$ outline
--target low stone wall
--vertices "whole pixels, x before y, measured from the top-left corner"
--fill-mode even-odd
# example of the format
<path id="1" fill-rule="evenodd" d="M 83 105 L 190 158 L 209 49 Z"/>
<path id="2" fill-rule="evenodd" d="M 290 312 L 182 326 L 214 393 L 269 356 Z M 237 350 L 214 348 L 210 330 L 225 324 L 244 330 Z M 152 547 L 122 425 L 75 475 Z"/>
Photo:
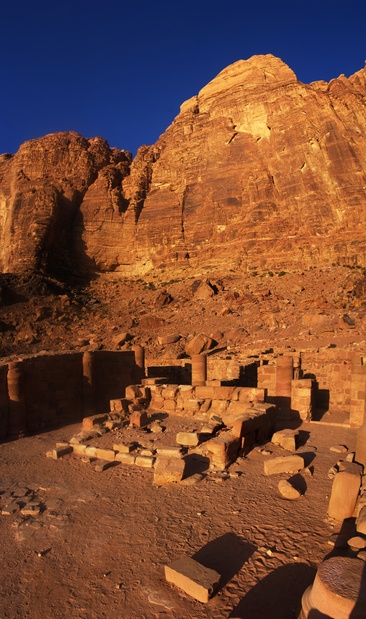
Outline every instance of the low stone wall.
<path id="1" fill-rule="evenodd" d="M 180 385 L 150 385 L 151 397 L 150 408 L 168 413 L 182 415 L 194 415 L 200 413 L 218 414 L 224 421 L 229 417 L 234 417 L 240 414 L 244 411 L 252 404 L 265 401 L 265 391 L 262 389 L 241 387 L 221 386 L 202 386 Z"/>

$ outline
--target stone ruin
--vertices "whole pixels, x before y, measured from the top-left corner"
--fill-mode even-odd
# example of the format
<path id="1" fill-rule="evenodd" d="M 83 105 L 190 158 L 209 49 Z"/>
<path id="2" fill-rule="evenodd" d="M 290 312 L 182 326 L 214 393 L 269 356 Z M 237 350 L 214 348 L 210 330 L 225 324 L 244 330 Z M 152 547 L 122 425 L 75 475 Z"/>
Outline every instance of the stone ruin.
<path id="1" fill-rule="evenodd" d="M 245 457 L 253 448 L 269 441 L 291 453 L 297 451 L 298 425 L 312 419 L 315 414 L 319 385 L 315 375 L 305 378 L 301 356 L 281 355 L 276 357 L 269 353 L 255 362 L 257 373 L 257 386 L 240 385 L 238 379 L 222 380 L 216 378 L 217 368 L 232 364 L 232 359 L 218 359 L 207 354 L 193 355 L 189 361 L 191 380 L 180 383 L 167 382 L 165 374 L 182 375 L 180 366 L 160 366 L 160 377 L 145 367 L 144 348 L 136 347 L 133 353 L 115 353 L 111 359 L 103 352 L 52 356 L 58 369 L 68 367 L 71 381 L 71 368 L 82 367 L 81 379 L 74 389 L 83 391 L 79 412 L 83 417 L 81 430 L 67 442 L 57 444 L 46 455 L 56 460 L 71 453 L 95 464 L 98 473 L 122 463 L 153 470 L 153 484 L 195 483 L 202 478 L 202 472 L 191 470 L 187 475 L 187 462 L 191 455 L 198 464 L 204 461 L 210 474 L 230 475 L 230 467 L 238 457 Z M 334 478 L 328 509 L 328 517 L 339 523 L 355 518 L 355 534 L 348 541 L 348 555 L 331 557 L 321 564 L 313 585 L 304 592 L 299 619 L 313 616 L 312 611 L 332 613 L 331 618 L 362 617 L 365 610 L 365 579 L 362 559 L 366 560 L 366 477 L 362 474 L 366 461 L 366 422 L 364 426 L 366 371 L 363 355 L 346 353 L 342 363 L 337 362 L 343 375 L 343 390 L 348 398 L 350 415 L 348 424 L 359 426 L 356 452 L 339 461 L 330 473 Z M 6 426 L 9 435 L 21 435 L 37 420 L 33 410 L 41 411 L 42 405 L 29 407 L 29 378 L 32 374 L 32 364 L 48 365 L 48 387 L 44 386 L 43 399 L 47 402 L 48 389 L 54 391 L 48 356 L 41 356 L 38 361 L 26 359 L 7 364 L 7 371 L 2 367 L 2 394 L 0 405 L 3 433 Z M 165 566 L 165 579 L 201 602 L 208 602 L 221 576 L 186 555 Z M 150 450 L 128 440 L 128 429 L 133 428 L 158 434 L 164 432 L 164 420 L 172 416 L 183 421 L 194 421 L 194 430 L 181 429 L 175 434 L 175 443 Z M 302 454 L 294 454 L 264 459 L 264 475 L 310 473 Z M 281 479 L 278 485 L 279 493 L 288 500 L 298 499 L 301 493 L 289 480 Z M 98 439 L 107 433 L 116 438 L 109 446 L 98 444 Z M 108 401 L 109 410 L 105 410 L 106 394 L 116 395 L 115 382 L 122 393 Z M 116 373 L 106 378 L 117 359 L 123 360 Z M 25 509 L 37 511 L 37 506 L 26 505 Z M 334 354 L 323 353 L 323 361 Z M 105 394 L 97 394 L 101 385 Z M 342 454 L 342 446 L 333 450 Z M 123 365 L 124 372 L 117 375 Z"/>

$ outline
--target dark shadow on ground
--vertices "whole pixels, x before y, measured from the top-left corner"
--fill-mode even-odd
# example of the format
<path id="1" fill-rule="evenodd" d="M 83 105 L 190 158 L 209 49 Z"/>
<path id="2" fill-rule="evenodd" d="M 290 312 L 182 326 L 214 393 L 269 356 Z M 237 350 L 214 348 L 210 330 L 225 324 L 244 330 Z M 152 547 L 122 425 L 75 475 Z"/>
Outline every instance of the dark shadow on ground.
<path id="1" fill-rule="evenodd" d="M 307 489 L 307 485 L 305 480 L 301 474 L 296 474 L 294 475 L 288 479 L 288 482 L 297 490 L 302 494 L 300 495 L 304 495 Z"/>
<path id="2" fill-rule="evenodd" d="M 232 532 L 228 532 L 220 537 L 208 543 L 191 557 L 195 560 L 206 567 L 214 570 L 219 573 L 221 577 L 218 586 L 215 591 L 215 594 L 230 581 L 249 559 L 257 548 L 252 544 L 242 539 Z"/>
<path id="3" fill-rule="evenodd" d="M 299 430 L 299 432 L 296 440 L 297 444 L 297 448 L 302 447 L 305 445 L 310 437 L 310 432 L 303 430 Z"/>
<path id="4" fill-rule="evenodd" d="M 309 467 L 311 463 L 314 459 L 316 456 L 317 455 L 313 452 L 307 452 L 297 451 L 296 454 L 302 457 L 304 461 L 304 467 Z"/>
<path id="5" fill-rule="evenodd" d="M 206 472 L 209 468 L 210 464 L 210 459 L 199 454 L 193 454 L 195 453 L 187 455 L 183 458 L 185 462 L 184 478 L 187 478 L 197 473 L 202 473 Z"/>
<path id="6" fill-rule="evenodd" d="M 266 577 L 249 591 L 232 611 L 228 619 L 293 619 L 297 618 L 301 608 L 301 599 L 303 594 L 306 589 L 313 581 L 317 570 L 304 563 L 297 563 L 283 566 L 275 570 Z"/>
<path id="7" fill-rule="evenodd" d="M 334 540 L 334 546 L 330 552 L 324 557 L 324 560 L 329 559 L 335 556 L 355 556 L 355 554 L 350 548 L 347 543 L 349 539 L 357 535 L 356 528 L 356 521 L 355 517 L 349 517 L 351 518 L 344 519 L 341 526 L 336 538 Z"/>

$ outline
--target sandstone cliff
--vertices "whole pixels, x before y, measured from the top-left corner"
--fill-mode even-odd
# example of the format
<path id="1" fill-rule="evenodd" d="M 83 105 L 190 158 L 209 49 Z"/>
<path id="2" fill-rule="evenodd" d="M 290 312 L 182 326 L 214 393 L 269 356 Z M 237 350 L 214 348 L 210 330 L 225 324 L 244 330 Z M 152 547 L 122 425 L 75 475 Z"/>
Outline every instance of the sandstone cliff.
<path id="1" fill-rule="evenodd" d="M 193 98 L 182 104 L 180 113 L 154 146 L 141 148 L 132 164 L 128 153 L 111 149 L 103 139 L 86 140 L 74 133 L 52 135 L 24 144 L 14 157 L 4 157 L 0 164 L 0 271 L 18 271 L 41 268 L 50 272 L 72 269 L 84 272 L 116 270 L 129 274 L 144 273 L 154 266 L 167 263 L 171 268 L 183 265 L 218 267 L 243 271 L 291 270 L 337 263 L 366 265 L 366 142 L 366 67 L 349 78 L 342 76 L 329 82 L 300 83 L 290 68 L 272 54 L 239 61 L 225 69 Z"/>

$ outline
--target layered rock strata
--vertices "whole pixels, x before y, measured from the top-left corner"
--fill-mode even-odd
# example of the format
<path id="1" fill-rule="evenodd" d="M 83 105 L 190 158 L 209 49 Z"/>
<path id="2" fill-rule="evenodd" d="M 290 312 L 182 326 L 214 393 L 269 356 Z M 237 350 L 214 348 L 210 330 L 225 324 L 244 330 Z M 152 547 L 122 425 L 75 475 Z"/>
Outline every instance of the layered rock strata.
<path id="1" fill-rule="evenodd" d="M 194 97 L 182 104 L 180 113 L 153 147 L 141 147 L 133 163 L 128 152 L 111 149 L 103 139 L 86 140 L 75 133 L 56 134 L 25 143 L 15 156 L 3 156 L 0 162 L 0 271 L 19 271 L 44 268 L 50 272 L 70 269 L 87 272 L 118 270 L 128 274 L 143 273 L 158 265 L 226 267 L 244 271 L 291 270 L 335 264 L 366 265 L 366 234 L 364 224 L 366 212 L 366 104 L 366 68 L 348 78 L 342 76 L 329 82 L 300 83 L 290 68 L 272 54 L 239 61 L 226 68 Z"/>

